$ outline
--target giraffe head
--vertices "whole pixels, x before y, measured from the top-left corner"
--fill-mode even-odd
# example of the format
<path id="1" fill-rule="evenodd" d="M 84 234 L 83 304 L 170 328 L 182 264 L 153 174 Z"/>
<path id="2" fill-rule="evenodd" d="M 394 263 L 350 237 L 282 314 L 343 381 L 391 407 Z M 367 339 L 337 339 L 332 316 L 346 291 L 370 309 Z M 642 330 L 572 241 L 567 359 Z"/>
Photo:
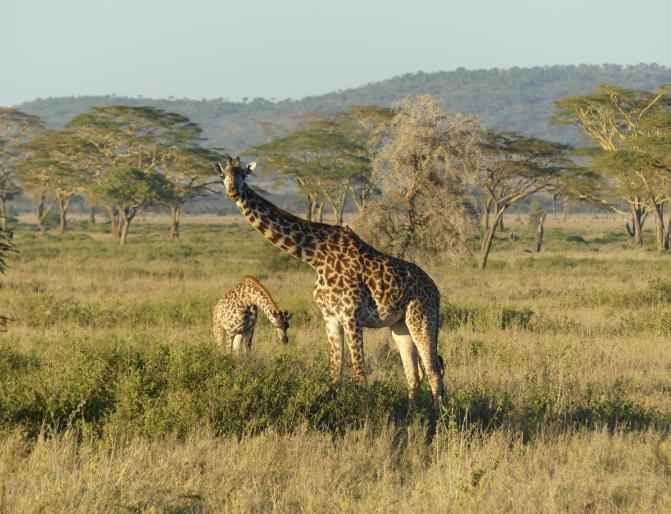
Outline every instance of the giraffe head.
<path id="1" fill-rule="evenodd" d="M 278 311 L 274 318 L 272 322 L 275 327 L 277 335 L 280 340 L 283 344 L 288 344 L 288 337 L 287 332 L 289 328 L 289 320 L 292 316 L 292 314 L 285 310 L 286 311 Z"/>
<path id="2" fill-rule="evenodd" d="M 245 167 L 241 167 L 241 162 L 239 156 L 234 159 L 227 157 L 225 168 L 220 162 L 215 163 L 215 167 L 224 184 L 227 196 L 233 200 L 237 200 L 246 178 L 256 167 L 256 162 L 251 162 Z"/>

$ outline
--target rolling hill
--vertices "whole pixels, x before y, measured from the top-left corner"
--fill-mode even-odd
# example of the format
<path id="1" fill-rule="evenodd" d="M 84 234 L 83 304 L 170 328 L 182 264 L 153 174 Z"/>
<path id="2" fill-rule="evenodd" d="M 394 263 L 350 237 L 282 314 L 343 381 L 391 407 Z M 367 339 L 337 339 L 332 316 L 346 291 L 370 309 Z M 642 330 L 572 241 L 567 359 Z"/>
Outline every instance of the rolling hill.
<path id="1" fill-rule="evenodd" d="M 221 147 L 232 153 L 237 153 L 252 145 L 264 142 L 269 138 L 260 125 L 269 122 L 285 129 L 291 129 L 299 125 L 301 115 L 307 112 L 333 113 L 352 105 L 378 104 L 386 106 L 408 95 L 430 93 L 439 98 L 449 110 L 471 113 L 480 116 L 484 124 L 493 129 L 518 131 L 522 133 L 572 144 L 580 144 L 580 136 L 572 128 L 548 126 L 547 121 L 553 110 L 553 101 L 564 96 L 589 93 L 601 82 L 628 88 L 650 90 L 663 83 L 671 83 L 671 68 L 650 64 L 626 66 L 608 64 L 479 70 L 464 70 L 407 74 L 364 86 L 296 100 L 273 101 L 257 98 L 247 102 L 231 102 L 224 99 L 198 100 L 169 98 L 156 99 L 109 96 L 85 96 L 38 99 L 16 106 L 21 110 L 42 117 L 49 126 L 58 126 L 93 106 L 120 104 L 153 106 L 185 115 L 202 126 L 210 146 Z"/>

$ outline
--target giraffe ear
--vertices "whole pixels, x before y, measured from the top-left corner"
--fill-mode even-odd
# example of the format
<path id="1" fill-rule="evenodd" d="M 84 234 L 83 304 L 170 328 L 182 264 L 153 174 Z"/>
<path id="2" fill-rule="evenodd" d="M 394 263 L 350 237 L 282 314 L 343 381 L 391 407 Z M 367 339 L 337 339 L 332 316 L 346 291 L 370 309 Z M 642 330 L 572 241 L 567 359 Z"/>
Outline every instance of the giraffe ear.
<path id="1" fill-rule="evenodd" d="M 250 175 L 255 168 L 256 167 L 256 163 L 254 162 L 252 162 L 248 164 L 244 172 L 244 176 L 246 177 L 246 176 Z"/>
<path id="2" fill-rule="evenodd" d="M 292 318 L 293 314 L 285 310 L 284 313 L 284 317 L 285 321 L 289 321 Z"/>

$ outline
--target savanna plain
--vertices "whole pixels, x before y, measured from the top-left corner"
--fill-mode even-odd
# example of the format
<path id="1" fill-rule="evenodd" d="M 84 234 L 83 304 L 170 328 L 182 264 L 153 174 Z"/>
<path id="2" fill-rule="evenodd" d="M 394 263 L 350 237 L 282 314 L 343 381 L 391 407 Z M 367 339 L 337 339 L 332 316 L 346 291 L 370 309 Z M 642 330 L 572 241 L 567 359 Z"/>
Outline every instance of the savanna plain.
<path id="1" fill-rule="evenodd" d="M 408 418 L 402 364 L 386 330 L 371 330 L 364 333 L 369 389 L 356 389 L 346 368 L 346 385 L 336 393 L 330 391 L 325 329 L 312 295 L 313 271 L 272 247 L 240 217 L 185 218 L 179 242 L 169 242 L 167 225 L 159 220 L 138 220 L 126 246 L 118 246 L 104 223 L 91 226 L 74 220 L 68 233 L 42 236 L 25 219 L 14 228 L 17 250 L 0 282 L 0 313 L 12 318 L 0 341 L 0 512 L 671 512 L 671 261 L 651 246 L 633 247 L 620 219 L 576 216 L 565 221 L 548 217 L 542 253 L 524 253 L 534 235 L 513 213 L 507 222 L 521 236 L 512 243 L 502 231 L 485 271 L 466 262 L 441 259 L 421 263 L 443 292 L 439 350 L 444 359 L 447 396 L 442 419 L 434 419 L 426 382 L 415 414 Z M 271 291 L 281 308 L 294 312 L 287 346 L 280 344 L 267 320 L 260 316 L 251 356 L 231 356 L 216 349 L 210 330 L 212 308 L 217 299 L 248 273 L 256 276 Z"/>

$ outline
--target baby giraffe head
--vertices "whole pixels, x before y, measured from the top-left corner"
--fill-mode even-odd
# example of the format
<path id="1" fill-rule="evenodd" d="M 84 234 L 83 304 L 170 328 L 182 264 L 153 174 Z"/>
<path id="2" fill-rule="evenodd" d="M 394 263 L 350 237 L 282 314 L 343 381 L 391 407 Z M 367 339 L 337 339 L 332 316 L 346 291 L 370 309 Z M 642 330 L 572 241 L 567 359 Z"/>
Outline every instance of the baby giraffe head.
<path id="1" fill-rule="evenodd" d="M 238 199 L 246 178 L 256 167 L 256 163 L 252 162 L 243 168 L 239 156 L 234 159 L 227 157 L 225 167 L 219 162 L 215 163 L 215 168 L 222 180 L 224 184 L 227 196 L 234 201 Z"/>
<path id="2" fill-rule="evenodd" d="M 286 311 L 278 311 L 273 321 L 276 331 L 278 337 L 283 344 L 288 344 L 288 337 L 287 332 L 289 328 L 289 323 L 288 323 L 292 316 L 292 314 L 285 310 Z"/>

